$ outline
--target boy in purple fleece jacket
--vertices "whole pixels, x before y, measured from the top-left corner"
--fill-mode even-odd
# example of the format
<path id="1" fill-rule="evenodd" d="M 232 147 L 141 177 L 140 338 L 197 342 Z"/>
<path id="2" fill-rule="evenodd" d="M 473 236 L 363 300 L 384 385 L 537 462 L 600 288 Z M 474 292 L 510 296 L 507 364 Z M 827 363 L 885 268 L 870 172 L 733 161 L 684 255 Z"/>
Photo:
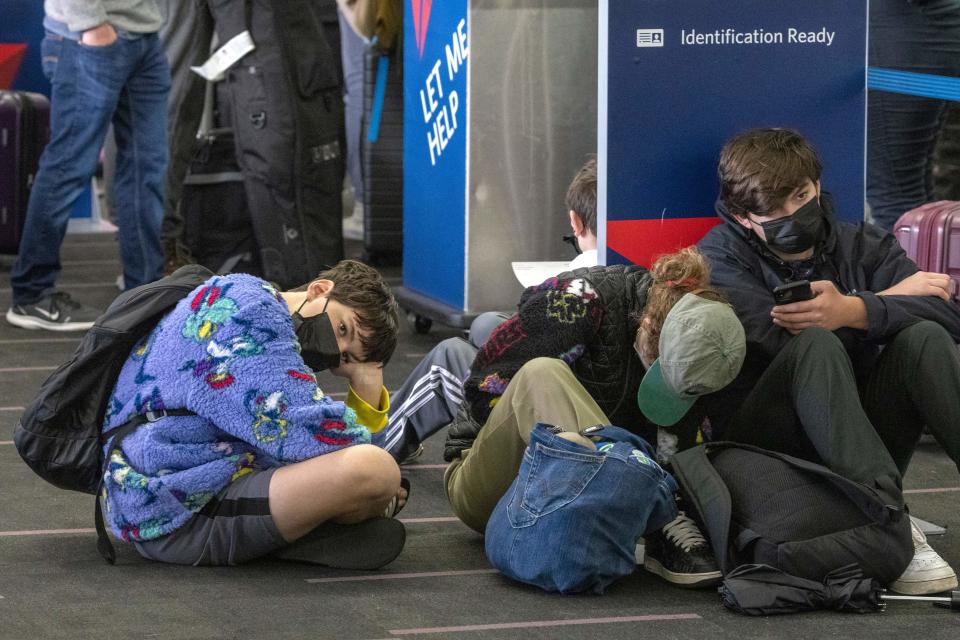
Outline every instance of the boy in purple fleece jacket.
<path id="1" fill-rule="evenodd" d="M 398 315 L 393 295 L 375 270 L 355 261 L 343 261 L 297 291 L 279 292 L 263 280 L 247 275 L 214 276 L 183 299 L 133 351 L 120 372 L 102 430 L 113 429 L 138 414 L 186 408 L 197 415 L 166 415 L 137 429 L 118 446 L 107 443 L 103 499 L 105 519 L 115 536 L 132 543 L 146 558 L 181 564 L 235 564 L 270 553 L 335 566 L 371 568 L 387 563 L 401 551 L 405 535 L 399 521 L 374 517 L 392 513 L 406 498 L 396 461 L 382 449 L 370 445 L 370 428 L 382 428 L 389 405 L 382 383 L 382 367 L 395 349 Z M 329 399 L 317 385 L 312 371 L 327 368 L 351 382 L 346 404 Z"/>

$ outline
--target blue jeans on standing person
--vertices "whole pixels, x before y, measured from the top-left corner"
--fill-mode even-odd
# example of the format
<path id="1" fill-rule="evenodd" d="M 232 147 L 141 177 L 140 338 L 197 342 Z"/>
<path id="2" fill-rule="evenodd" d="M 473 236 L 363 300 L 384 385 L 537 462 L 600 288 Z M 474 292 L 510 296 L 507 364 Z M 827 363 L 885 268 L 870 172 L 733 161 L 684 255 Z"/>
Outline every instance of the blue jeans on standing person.
<path id="1" fill-rule="evenodd" d="M 108 126 L 113 123 L 118 149 L 113 199 L 114 219 L 118 226 L 125 287 L 129 288 L 161 278 L 164 256 L 159 234 L 163 215 L 163 184 L 168 158 L 166 131 L 166 102 L 171 74 L 157 34 L 121 34 L 113 44 L 95 48 L 48 31 L 41 48 L 43 68 L 52 85 L 51 108 L 51 139 L 44 152 L 31 192 L 19 254 L 11 276 L 14 304 L 30 304 L 54 289 L 61 266 L 59 254 L 73 204 L 88 185 L 95 172 Z"/>
<path id="2" fill-rule="evenodd" d="M 362 147 L 364 100 L 364 71 L 367 42 L 358 34 L 352 28 L 342 12 L 338 11 L 341 36 L 341 56 L 344 86 L 345 122 L 347 142 L 346 151 L 347 172 L 353 185 L 356 202 L 363 203 L 364 189 L 362 167 Z"/>
<path id="3" fill-rule="evenodd" d="M 874 224 L 891 231 L 896 221 L 903 213 L 934 199 L 930 166 L 935 145 L 945 116 L 946 102 L 942 100 L 870 90 L 868 96 L 867 182 L 866 195 Z M 871 66 L 945 76 L 960 76 L 960 0 L 870 0 L 869 62 Z"/>

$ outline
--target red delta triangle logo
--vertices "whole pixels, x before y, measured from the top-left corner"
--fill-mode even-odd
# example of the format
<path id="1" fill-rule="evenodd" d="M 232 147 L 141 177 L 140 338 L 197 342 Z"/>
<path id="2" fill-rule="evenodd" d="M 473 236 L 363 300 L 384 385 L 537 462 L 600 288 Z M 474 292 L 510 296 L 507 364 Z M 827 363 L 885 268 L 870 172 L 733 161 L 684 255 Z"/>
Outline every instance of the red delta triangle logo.
<path id="1" fill-rule="evenodd" d="M 432 0 L 411 0 L 416 43 L 421 59 L 424 52 L 425 42 L 429 21 L 432 3 Z"/>

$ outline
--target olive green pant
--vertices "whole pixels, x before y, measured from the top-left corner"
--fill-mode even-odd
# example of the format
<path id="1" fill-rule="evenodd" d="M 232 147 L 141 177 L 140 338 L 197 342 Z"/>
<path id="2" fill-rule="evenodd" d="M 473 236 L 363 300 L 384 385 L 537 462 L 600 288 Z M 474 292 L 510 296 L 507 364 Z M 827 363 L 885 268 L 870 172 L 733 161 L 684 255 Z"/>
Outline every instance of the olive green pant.
<path id="1" fill-rule="evenodd" d="M 468 526 L 482 533 L 494 508 L 516 477 L 533 427 L 539 422 L 555 426 L 565 431 L 578 432 L 590 426 L 610 424 L 608 418 L 575 377 L 567 364 L 555 358 L 538 358 L 528 362 L 518 371 L 493 409 L 471 448 L 463 451 L 460 458 L 448 466 L 444 476 L 446 492 L 454 514 Z"/>

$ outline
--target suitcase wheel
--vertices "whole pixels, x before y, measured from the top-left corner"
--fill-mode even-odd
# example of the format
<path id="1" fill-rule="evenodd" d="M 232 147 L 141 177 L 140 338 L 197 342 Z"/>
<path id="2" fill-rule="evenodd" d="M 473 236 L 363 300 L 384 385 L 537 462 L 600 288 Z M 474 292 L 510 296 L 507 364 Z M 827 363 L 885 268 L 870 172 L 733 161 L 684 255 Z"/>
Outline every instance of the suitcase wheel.
<path id="1" fill-rule="evenodd" d="M 429 332 L 432 326 L 432 319 L 410 312 L 408 314 L 408 318 L 417 334 L 425 335 Z"/>

